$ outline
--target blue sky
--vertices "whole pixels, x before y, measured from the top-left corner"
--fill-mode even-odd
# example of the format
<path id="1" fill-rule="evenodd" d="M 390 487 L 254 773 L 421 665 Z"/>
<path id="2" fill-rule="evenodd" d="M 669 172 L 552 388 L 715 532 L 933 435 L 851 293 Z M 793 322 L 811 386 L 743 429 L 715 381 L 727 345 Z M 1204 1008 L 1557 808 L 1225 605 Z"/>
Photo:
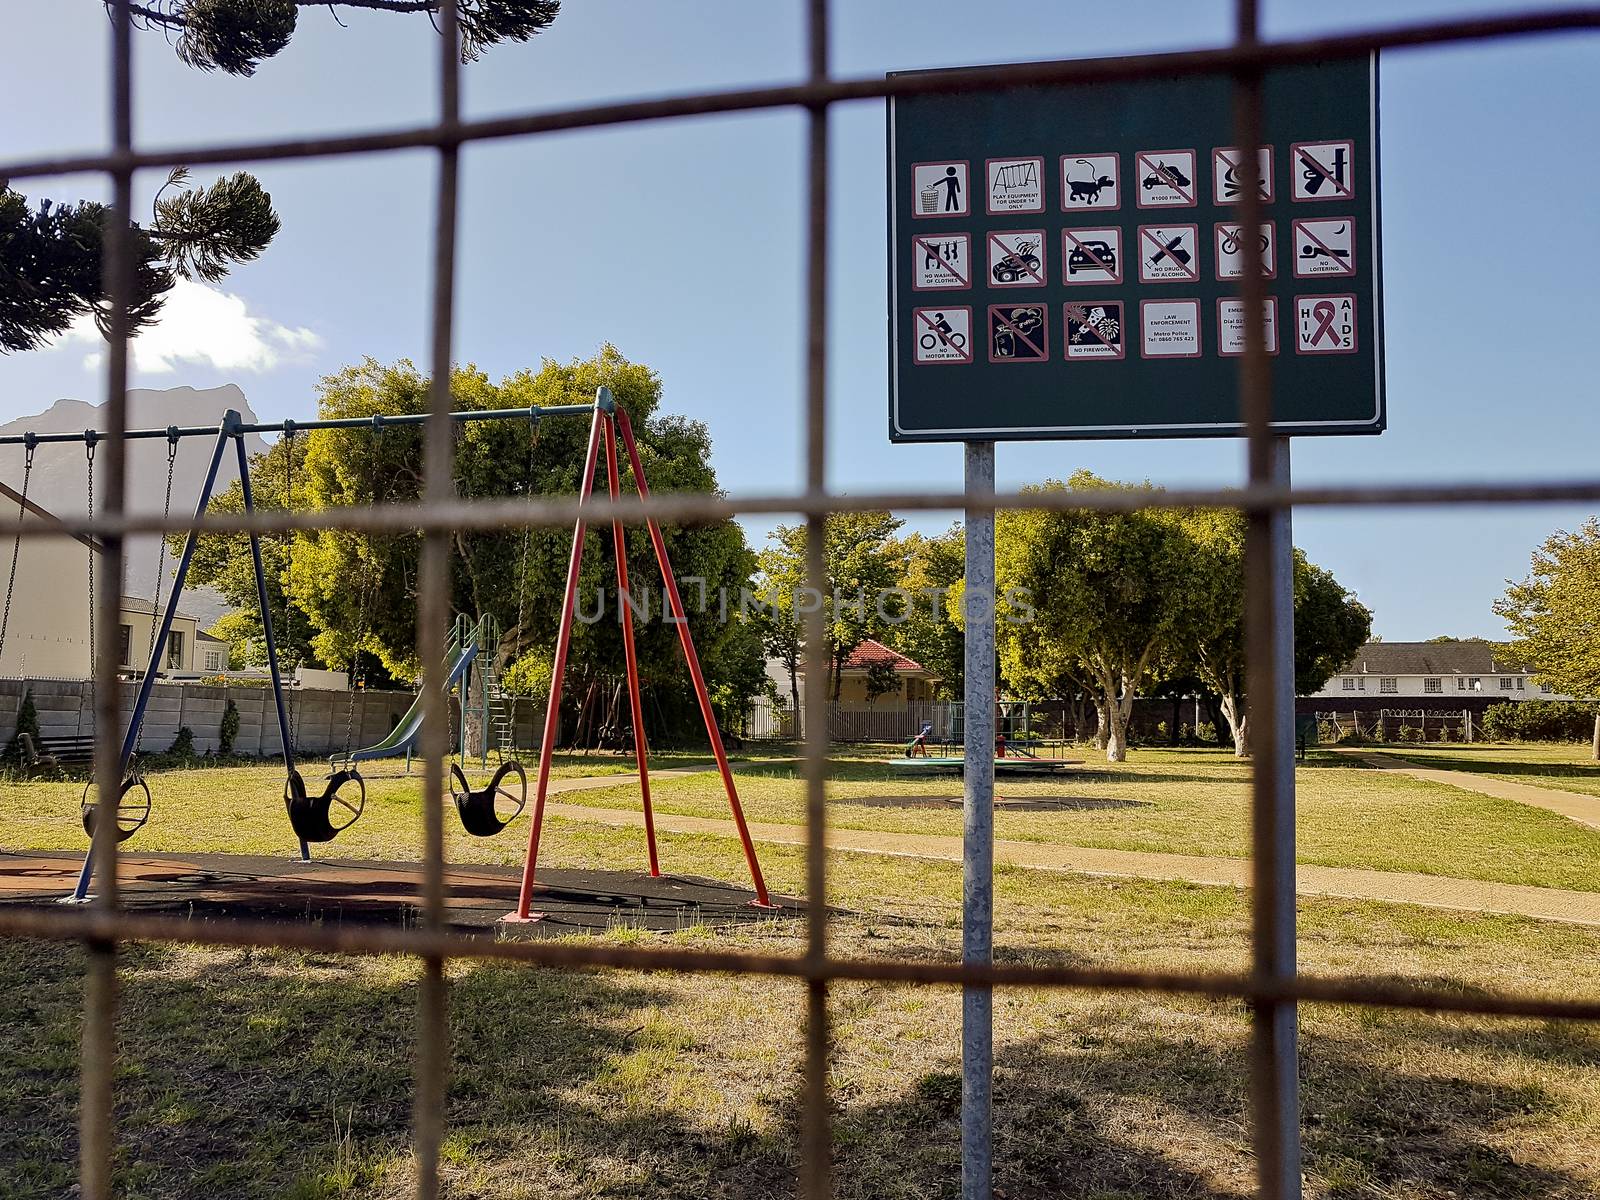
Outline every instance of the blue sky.
<path id="1" fill-rule="evenodd" d="M 1592 132 L 1600 123 L 1594 35 L 1390 54 L 1384 61 L 1382 119 L 1390 430 L 1378 438 L 1299 439 L 1295 449 L 1296 482 L 1547 479 L 1594 475 L 1600 429 L 1591 233 L 1600 181 Z M 590 354 L 605 340 L 662 373 L 668 406 L 710 424 L 721 482 L 732 492 L 797 488 L 801 480 L 803 117 L 783 111 L 470 147 L 465 153 L 456 355 L 497 377 L 529 364 Z M 361 357 L 425 359 L 432 158 L 413 153 L 258 168 L 285 224 L 264 261 L 237 271 L 215 295 L 191 291 L 144 353 L 139 386 L 240 384 L 261 415 L 310 416 L 318 376 Z M 788 0 L 570 0 L 552 32 L 527 45 L 494 48 L 465 72 L 467 114 L 479 116 L 613 98 L 798 79 L 804 68 L 801 4 Z M 156 34 L 136 37 L 137 137 L 146 145 L 378 128 L 426 120 L 433 114 L 433 45 L 427 22 L 397 16 L 303 10 L 292 46 L 248 80 L 187 70 Z M 1368 602 L 1386 639 L 1503 633 L 1488 607 L 1548 531 L 1578 523 L 1585 509 L 1297 513 L 1296 541 Z M 865 102 L 834 109 L 830 484 L 841 489 L 959 485 L 959 447 L 890 446 L 885 435 L 883 106 Z M 1193 47 L 1227 39 L 1228 5 L 1187 2 L 1121 4 L 852 0 L 836 3 L 833 60 L 839 74 Z M 106 25 L 97 0 L 63 0 L 11 13 L 0 69 L 9 86 L 0 150 L 7 157 L 102 147 L 106 137 Z M 1243 458 L 1236 442 L 1001 444 L 997 464 L 1002 487 L 1087 468 L 1108 476 L 1181 484 L 1238 482 Z M 41 409 L 59 397 L 100 398 L 88 342 L 70 341 L 50 351 L 0 358 L 0 420 Z M 1533 5 L 1353 0 L 1264 5 L 1269 36 Z M 27 193 L 65 198 L 103 194 L 97 179 L 18 181 Z M 152 174 L 136 190 L 146 200 L 161 180 Z"/>

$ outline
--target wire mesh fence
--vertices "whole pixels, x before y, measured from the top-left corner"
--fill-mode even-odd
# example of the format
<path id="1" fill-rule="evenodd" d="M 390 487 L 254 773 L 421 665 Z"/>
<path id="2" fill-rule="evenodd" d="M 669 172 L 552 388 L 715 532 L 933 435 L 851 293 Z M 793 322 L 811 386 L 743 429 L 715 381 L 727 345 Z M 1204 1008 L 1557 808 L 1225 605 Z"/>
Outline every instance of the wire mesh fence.
<path id="1" fill-rule="evenodd" d="M 807 986 L 800 1188 L 813 1199 L 831 1195 L 828 993 L 835 980 L 866 980 L 943 986 L 1117 989 L 1244 999 L 1253 1010 L 1251 1110 L 1260 1195 L 1276 1199 L 1300 1194 L 1294 1006 L 1307 1001 L 1535 1018 L 1600 1020 L 1600 1000 L 1412 986 L 1372 978 L 1306 978 L 1296 972 L 1292 754 L 1283 753 L 1269 717 L 1292 680 L 1286 613 L 1274 602 L 1268 552 L 1293 506 L 1504 504 L 1600 500 L 1600 480 L 1319 487 L 1291 492 L 1276 452 L 1267 359 L 1257 338 L 1245 354 L 1239 403 L 1247 430 L 1248 474 L 1240 488 L 1157 493 L 1007 493 L 923 492 L 830 494 L 825 483 L 830 106 L 891 96 L 1231 72 L 1236 93 L 1236 146 L 1260 144 L 1260 75 L 1269 67 L 1368 53 L 1600 27 L 1600 10 L 1571 8 L 1378 29 L 1287 42 L 1263 42 L 1255 0 L 1237 0 L 1234 44 L 1221 48 L 1114 59 L 971 69 L 893 78 L 837 78 L 830 73 L 828 0 L 807 0 L 807 72 L 799 83 L 462 120 L 456 6 L 438 5 L 438 120 L 424 126 L 384 132 L 141 150 L 133 142 L 132 7 L 127 0 L 107 0 L 111 21 L 112 137 L 107 152 L 0 164 L 0 180 L 98 171 L 110 180 L 114 212 L 105 259 L 109 304 L 105 410 L 109 434 L 99 448 L 102 512 L 64 522 L 66 533 L 98 537 L 105 549 L 93 602 L 101 628 L 116 628 L 124 539 L 133 533 L 307 529 L 411 530 L 423 533 L 417 639 L 423 665 L 425 795 L 442 794 L 448 718 L 440 670 L 447 611 L 447 539 L 453 531 L 570 524 L 580 511 L 577 498 L 466 502 L 452 496 L 449 373 L 454 327 L 460 148 L 467 143 L 725 113 L 794 107 L 807 113 L 804 488 L 798 495 L 669 495 L 584 502 L 588 520 L 704 521 L 763 513 L 800 514 L 810 530 L 806 583 L 823 591 L 822 521 L 837 511 L 1059 508 L 1099 511 L 1204 505 L 1240 509 L 1250 521 L 1247 586 L 1249 692 L 1262 709 L 1252 783 L 1253 952 L 1245 973 L 1156 972 L 1114 967 L 1001 965 L 844 958 L 829 953 L 824 798 L 827 716 L 823 688 L 809 689 L 805 701 L 807 907 L 805 951 L 794 956 L 628 945 L 511 941 L 459 936 L 446 925 L 442 817 L 439 805 L 424 805 L 422 922 L 411 929 L 300 926 L 231 920 L 202 923 L 119 911 L 115 821 L 95 824 L 96 890 L 90 907 L 0 912 L 0 935 L 81 942 L 88 951 L 80 1074 L 80 1193 L 89 1200 L 112 1196 L 113 1122 L 119 943 L 140 941 L 293 948 L 357 955 L 404 954 L 422 960 L 412 1135 L 420 1197 L 437 1196 L 449 1041 L 446 959 L 498 959 L 552 968 L 731 972 L 801 979 Z M 421 503 L 334 511 L 167 518 L 125 513 L 132 180 L 137 169 L 388 153 L 420 146 L 436 152 L 429 411 L 425 424 L 425 481 Z M 103 638 L 95 667 L 96 774 L 103 799 L 116 795 L 120 693 L 116 647 Z M 826 677 L 820 609 L 807 615 L 807 675 Z M 1247 305 L 1260 286 L 1247 268 L 1242 292 Z"/>

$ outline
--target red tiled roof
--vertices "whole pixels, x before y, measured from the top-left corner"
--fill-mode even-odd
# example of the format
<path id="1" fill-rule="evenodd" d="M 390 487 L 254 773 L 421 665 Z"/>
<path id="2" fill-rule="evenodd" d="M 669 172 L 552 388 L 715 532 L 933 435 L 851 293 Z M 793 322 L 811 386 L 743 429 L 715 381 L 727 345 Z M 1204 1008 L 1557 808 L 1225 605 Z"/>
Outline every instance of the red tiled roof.
<path id="1" fill-rule="evenodd" d="M 845 670 L 858 669 L 862 670 L 887 664 L 897 672 L 922 671 L 922 666 L 908 657 L 897 652 L 877 641 L 868 639 L 852 651 L 843 664 Z"/>

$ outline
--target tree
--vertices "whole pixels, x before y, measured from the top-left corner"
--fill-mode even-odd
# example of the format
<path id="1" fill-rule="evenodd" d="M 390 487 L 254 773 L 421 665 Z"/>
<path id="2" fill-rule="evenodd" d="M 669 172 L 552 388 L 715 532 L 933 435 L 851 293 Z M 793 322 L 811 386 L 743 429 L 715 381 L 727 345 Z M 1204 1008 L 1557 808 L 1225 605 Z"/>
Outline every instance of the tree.
<path id="1" fill-rule="evenodd" d="M 94 201 L 63 203 L 43 199 L 36 208 L 0 178 L 0 353 L 38 349 L 87 312 L 105 334 L 110 313 L 104 267 L 104 237 L 112 215 L 110 207 Z M 176 168 L 153 199 L 150 223 L 130 222 L 131 294 L 127 309 L 130 333 L 136 334 L 155 320 L 178 277 L 216 283 L 235 265 L 257 259 L 279 232 L 280 221 L 258 179 L 243 172 L 219 178 L 209 187 L 186 188 L 187 170 Z M 299 8 L 358 9 L 436 17 L 445 0 L 149 0 L 128 5 L 134 26 L 167 36 L 181 61 L 196 68 L 250 77 L 262 61 L 281 52 L 294 34 Z M 488 47 L 506 41 L 523 42 L 551 26 L 559 12 L 559 0 L 456 0 L 463 62 L 475 59 Z M 113 17 L 119 5 L 103 0 Z"/>
<path id="2" fill-rule="evenodd" d="M 444 7 L 444 0 L 150 0 L 129 5 L 135 27 L 167 35 L 179 59 L 191 67 L 250 77 L 263 60 L 273 57 L 286 47 L 295 32 L 299 8 L 358 9 L 403 14 L 427 14 L 433 21 Z M 504 41 L 523 42 L 548 28 L 559 14 L 560 0 L 455 0 L 463 61 L 473 61 L 488 47 Z M 104 0 L 108 11 L 115 12 L 113 0 Z"/>
<path id="3" fill-rule="evenodd" d="M 805 564 L 808 538 L 806 525 L 779 526 L 769 535 L 772 543 L 764 555 L 761 594 L 779 606 L 775 618 L 783 632 L 775 635 L 780 650 L 803 635 L 805 613 L 811 603 L 820 605 L 824 614 L 826 645 L 829 666 L 828 695 L 836 703 L 840 696 L 844 662 L 866 640 L 879 638 L 900 611 L 900 600 L 892 596 L 898 575 L 891 540 L 905 522 L 882 511 L 830 514 L 824 525 L 823 567 L 826 583 L 819 596 L 805 591 Z"/>
<path id="4" fill-rule="evenodd" d="M 897 561 L 898 584 L 908 595 L 902 620 L 886 626 L 883 641 L 920 664 L 938 678 L 935 694 L 942 699 L 955 700 L 962 696 L 964 673 L 964 635 L 957 614 L 965 571 L 965 541 L 963 528 L 957 523 L 944 533 L 929 537 L 916 532 L 890 543 L 890 551 Z"/>
<path id="5" fill-rule="evenodd" d="M 1507 594 L 1493 606 L 1512 634 L 1512 650 L 1532 668 L 1534 679 L 1578 699 L 1600 699 L 1600 517 L 1590 517 L 1576 532 L 1556 531 L 1533 552 L 1530 574 L 1520 583 L 1508 582 Z M 1600 761 L 1600 704 L 1596 704 L 1592 746 L 1593 757 Z"/>
<path id="6" fill-rule="evenodd" d="M 414 640 L 421 536 L 318 529 L 295 534 L 293 580 L 286 578 L 286 552 L 265 553 L 274 603 L 280 606 L 285 585 L 312 659 L 334 665 L 375 663 L 396 680 L 412 681 L 421 673 Z M 520 372 L 496 384 L 471 366 L 452 371 L 452 404 L 463 411 L 586 403 L 604 382 L 631 416 L 651 492 L 716 491 L 708 431 L 697 422 L 657 413 L 661 384 L 654 372 L 606 346 L 596 358 Z M 451 549 L 451 614 L 493 615 L 505 633 L 494 657 L 512 682 L 533 689 L 548 681 L 549 657 L 561 611 L 571 534 L 566 527 L 456 532 Z M 758 634 L 738 618 L 738 594 L 749 582 L 756 561 L 736 523 L 727 521 L 690 528 L 662 527 L 688 613 L 689 624 L 714 701 L 728 714 L 759 690 L 764 679 Z M 316 430 L 296 436 L 295 508 L 310 509 L 417 501 L 422 491 L 422 432 L 417 426 Z M 463 498 L 574 495 L 580 483 L 588 434 L 586 421 L 547 419 L 537 429 L 524 421 L 474 421 L 456 433 L 455 488 Z M 610 523 L 588 529 L 565 693 L 579 718 L 572 730 L 599 729 L 596 708 L 612 709 L 624 668 Z M 674 738 L 699 722 L 674 626 L 668 622 L 648 531 L 636 526 L 625 531 L 639 658 L 658 732 Z M 328 419 L 425 412 L 430 381 L 409 362 L 387 365 L 368 360 L 321 381 L 319 414 Z M 234 620 L 254 623 L 254 583 L 242 538 L 202 538 L 191 579 L 217 587 L 244 611 Z M 258 504 L 282 503 L 282 439 L 254 463 Z M 236 511 L 242 502 L 237 484 L 213 501 L 214 510 Z M 600 457 L 595 491 L 606 492 L 604 455 Z M 625 466 L 622 493 L 634 486 Z"/>
<path id="7" fill-rule="evenodd" d="M 1245 675 L 1244 589 L 1245 519 L 1237 510 L 1196 510 L 1179 516 L 1190 543 L 1188 592 L 1195 600 L 1190 642 L 1174 648 L 1176 673 L 1191 673 L 1218 698 L 1220 710 L 1232 734 L 1236 756 L 1243 758 L 1249 754 Z M 1302 551 L 1295 548 L 1293 569 L 1295 682 L 1296 695 L 1318 691 L 1352 658 L 1371 633 L 1371 614 L 1329 572 L 1309 562 Z"/>
<path id="8" fill-rule="evenodd" d="M 79 315 L 91 314 L 103 334 L 108 334 L 110 313 L 104 262 L 104 238 L 112 209 L 94 201 L 60 204 L 44 199 L 35 211 L 23 195 L 0 182 L 0 353 L 36 349 L 68 329 Z M 178 167 L 155 196 L 149 226 L 131 223 L 132 289 L 128 311 L 130 333 L 136 333 L 154 321 L 177 277 L 214 282 L 224 278 L 234 264 L 256 260 L 281 228 L 270 197 L 255 178 L 243 172 L 219 179 L 209 188 L 184 188 L 189 173 Z"/>
<path id="9" fill-rule="evenodd" d="M 1081 680 L 1101 715 L 1107 761 L 1126 760 L 1127 725 L 1135 696 L 1163 650 L 1180 645 L 1187 635 L 1193 606 L 1185 589 L 1188 549 L 1181 523 L 1169 513 L 1148 510 L 1116 514 L 1027 510 L 999 513 L 996 532 L 997 591 L 1002 595 L 997 634 L 1003 678 L 1019 694 Z M 1149 485 L 1128 488 L 1078 470 L 1065 484 L 1055 480 L 1023 490 L 1032 494 L 1125 487 L 1130 491 L 1151 491 Z"/>

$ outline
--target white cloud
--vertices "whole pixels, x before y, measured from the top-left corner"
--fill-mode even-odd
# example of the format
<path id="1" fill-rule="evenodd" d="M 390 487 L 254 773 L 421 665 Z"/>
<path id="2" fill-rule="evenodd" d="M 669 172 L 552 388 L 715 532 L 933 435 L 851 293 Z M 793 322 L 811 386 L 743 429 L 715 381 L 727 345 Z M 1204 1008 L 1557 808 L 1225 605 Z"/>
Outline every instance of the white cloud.
<path id="1" fill-rule="evenodd" d="M 133 364 L 138 373 L 155 375 L 171 373 L 183 364 L 207 365 L 224 372 L 267 372 L 282 364 L 306 361 L 323 343 L 321 336 L 306 327 L 288 327 L 264 316 L 251 315 L 244 298 L 213 287 L 180 278 L 168 293 L 158 319 L 132 340 Z M 56 345 L 103 342 L 90 316 L 80 317 Z M 96 368 L 103 359 L 102 348 L 85 356 L 85 368 Z"/>

